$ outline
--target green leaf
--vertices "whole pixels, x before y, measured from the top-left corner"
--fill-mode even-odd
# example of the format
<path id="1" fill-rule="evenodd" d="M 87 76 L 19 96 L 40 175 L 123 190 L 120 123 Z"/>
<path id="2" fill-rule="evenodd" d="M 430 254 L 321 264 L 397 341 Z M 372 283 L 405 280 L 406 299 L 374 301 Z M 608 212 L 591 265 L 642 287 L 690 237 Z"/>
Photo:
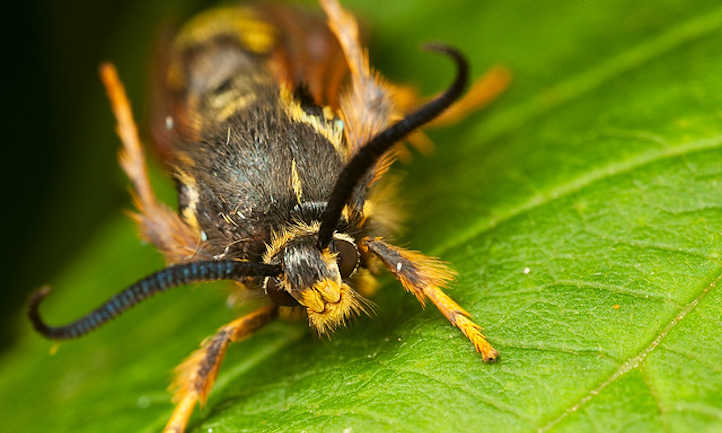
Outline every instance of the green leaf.
<path id="1" fill-rule="evenodd" d="M 722 201 L 722 10 L 717 2 L 666 0 L 643 6 L 626 2 L 440 1 L 426 2 L 348 1 L 372 28 L 372 59 L 393 80 L 411 81 L 431 93 L 449 82 L 450 68 L 444 61 L 416 50 L 419 42 L 443 39 L 467 52 L 477 75 L 495 61 L 510 67 L 515 82 L 498 103 L 456 127 L 432 135 L 439 146 L 433 158 L 415 157 L 403 186 L 410 217 L 407 244 L 450 261 L 460 274 L 450 293 L 477 318 L 502 357 L 498 364 L 484 365 L 467 341 L 431 307 L 425 311 L 389 277 L 377 296 L 378 316 L 360 319 L 328 341 L 313 338 L 302 323 L 275 323 L 249 340 L 232 346 L 207 405 L 193 415 L 190 432 L 406 432 L 410 431 L 577 432 L 713 432 L 722 430 Z M 179 289 L 139 307 L 85 339 L 63 344 L 55 356 L 48 355 L 49 344 L 27 330 L 17 345 L 0 360 L 0 413 L 8 432 L 159 432 L 173 407 L 165 391 L 170 369 L 217 327 L 241 313 L 224 305 L 224 292 L 212 286 Z M 76 317 L 126 284 L 162 265 L 157 253 L 137 243 L 130 222 L 112 221 L 55 283 L 57 289 L 42 308 L 55 323 Z"/>

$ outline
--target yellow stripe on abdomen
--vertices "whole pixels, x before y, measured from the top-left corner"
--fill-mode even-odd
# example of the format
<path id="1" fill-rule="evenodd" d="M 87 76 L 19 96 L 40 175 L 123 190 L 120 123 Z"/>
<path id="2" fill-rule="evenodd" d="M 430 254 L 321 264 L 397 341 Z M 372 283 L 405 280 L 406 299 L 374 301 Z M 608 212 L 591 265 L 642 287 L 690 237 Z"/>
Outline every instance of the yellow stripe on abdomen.
<path id="1" fill-rule="evenodd" d="M 245 49 L 257 54 L 263 54 L 269 52 L 276 40 L 276 30 L 272 25 L 263 20 L 254 9 L 247 7 L 221 7 L 204 12 L 196 16 L 187 23 L 176 38 L 174 48 L 181 51 L 191 46 L 200 45 L 218 36 L 228 35 L 236 38 Z"/>

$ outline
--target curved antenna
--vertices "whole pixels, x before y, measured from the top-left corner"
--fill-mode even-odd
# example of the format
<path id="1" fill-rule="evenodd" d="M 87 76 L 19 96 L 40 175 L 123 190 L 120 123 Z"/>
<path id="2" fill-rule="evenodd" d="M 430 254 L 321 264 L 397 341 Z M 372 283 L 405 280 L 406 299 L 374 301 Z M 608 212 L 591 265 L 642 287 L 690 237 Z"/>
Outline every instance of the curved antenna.
<path id="1" fill-rule="evenodd" d="M 330 242 L 343 208 L 350 198 L 354 189 L 360 180 L 377 161 L 385 153 L 397 142 L 414 130 L 438 116 L 461 96 L 467 84 L 468 74 L 468 64 L 462 54 L 453 47 L 437 44 L 424 45 L 425 49 L 445 54 L 452 58 L 456 65 L 457 73 L 454 81 L 444 93 L 379 133 L 358 151 L 342 171 L 337 180 L 322 216 L 317 245 L 319 249 L 324 249 Z"/>
<path id="2" fill-rule="evenodd" d="M 86 334 L 118 316 L 135 305 L 155 294 L 177 286 L 201 281 L 224 280 L 230 280 L 250 276 L 274 276 L 279 274 L 283 271 L 279 265 L 230 261 L 201 261 L 170 266 L 144 278 L 114 296 L 94 310 L 76 321 L 63 326 L 55 327 L 47 325 L 39 315 L 38 307 L 42 301 L 51 291 L 50 287 L 41 288 L 31 296 L 28 314 L 34 328 L 46 338 L 58 340 L 76 338 Z"/>

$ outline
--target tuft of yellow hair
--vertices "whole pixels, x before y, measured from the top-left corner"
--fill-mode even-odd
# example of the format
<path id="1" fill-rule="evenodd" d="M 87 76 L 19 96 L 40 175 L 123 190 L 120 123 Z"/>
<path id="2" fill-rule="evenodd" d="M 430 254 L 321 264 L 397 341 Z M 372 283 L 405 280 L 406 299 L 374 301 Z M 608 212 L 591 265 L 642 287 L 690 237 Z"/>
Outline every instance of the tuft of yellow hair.
<path id="1" fill-rule="evenodd" d="M 311 309 L 307 309 L 309 324 L 320 335 L 326 335 L 332 332 L 340 326 L 345 326 L 348 320 L 359 315 L 364 314 L 371 315 L 373 312 L 373 304 L 369 301 L 361 296 L 344 282 L 341 286 L 340 297 L 339 301 L 335 303 L 326 303 L 323 312 L 317 312 Z"/>

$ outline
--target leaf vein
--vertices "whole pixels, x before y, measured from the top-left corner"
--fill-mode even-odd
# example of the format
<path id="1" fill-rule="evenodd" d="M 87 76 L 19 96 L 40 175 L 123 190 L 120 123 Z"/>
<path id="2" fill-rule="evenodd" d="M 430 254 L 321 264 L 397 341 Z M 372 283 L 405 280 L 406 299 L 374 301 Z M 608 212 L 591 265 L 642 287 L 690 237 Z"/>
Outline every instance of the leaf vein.
<path id="1" fill-rule="evenodd" d="M 722 411 L 718 408 L 710 406 L 709 405 L 697 402 L 680 402 L 675 404 L 675 407 L 670 410 L 680 412 L 686 411 L 699 413 L 711 417 L 716 418 L 722 421 Z"/>
<path id="2" fill-rule="evenodd" d="M 718 365 L 708 361 L 702 358 L 696 353 L 673 347 L 668 344 L 661 344 L 660 349 L 683 357 L 701 364 L 706 368 L 714 372 L 718 373 L 722 373 L 722 368 Z"/>
<path id="3" fill-rule="evenodd" d="M 626 73 L 642 66 L 657 58 L 670 52 L 686 43 L 700 38 L 719 29 L 722 25 L 722 8 L 710 12 L 688 20 L 617 55 L 599 63 L 594 67 L 571 78 L 550 87 L 540 92 L 528 101 L 494 115 L 493 113 L 486 122 L 471 134 L 475 139 L 475 143 L 491 141 L 510 131 L 516 130 L 530 120 L 540 116 L 552 109 L 575 99 Z"/>
<path id="4" fill-rule="evenodd" d="M 717 269 L 717 275 L 709 284 L 705 286 L 697 296 L 680 310 L 660 331 L 653 340 L 636 355 L 628 359 L 610 376 L 576 402 L 562 412 L 555 418 L 537 429 L 537 433 L 543 433 L 549 431 L 568 416 L 584 406 L 604 389 L 615 381 L 629 372 L 639 367 L 646 359 L 659 345 L 678 323 L 686 317 L 713 288 L 715 288 L 722 279 L 722 269 Z"/>
<path id="5" fill-rule="evenodd" d="M 698 252 L 673 246 L 650 241 L 635 240 L 618 238 L 587 227 L 583 229 L 588 233 L 607 241 L 639 248 L 644 249 L 653 249 L 678 254 L 684 255 L 717 263 L 719 263 L 719 257 L 702 254 Z"/>
<path id="6" fill-rule="evenodd" d="M 561 353 L 577 355 L 600 356 L 605 358 L 618 364 L 622 364 L 622 361 L 603 349 L 596 347 L 591 347 L 587 348 L 583 347 L 575 347 L 566 345 L 560 346 L 551 345 L 547 343 L 525 342 L 520 342 L 517 340 L 510 341 L 502 338 L 495 338 L 494 342 L 501 346 L 520 350 L 529 350 L 554 353 Z"/>
<path id="7" fill-rule="evenodd" d="M 659 412 L 660 420 L 665 432 L 670 433 L 671 429 L 666 419 L 666 411 L 659 397 L 656 389 L 653 385 L 651 379 L 648 375 L 646 370 L 642 366 L 639 371 L 643 382 L 647 387 L 651 396 L 655 403 Z"/>
<path id="8" fill-rule="evenodd" d="M 535 209 L 572 194 L 590 185 L 610 178 L 627 174 L 643 167 L 663 160 L 675 158 L 722 147 L 722 135 L 715 136 L 680 144 L 679 146 L 662 150 L 649 151 L 623 161 L 609 164 L 589 171 L 567 182 L 551 188 L 543 193 L 533 195 L 526 201 L 521 203 L 478 223 L 470 224 L 468 229 L 458 231 L 457 235 L 449 237 L 449 240 L 432 249 L 433 254 L 439 256 L 445 252 L 462 244 L 473 238 L 493 229 L 515 217 L 528 213 Z"/>

